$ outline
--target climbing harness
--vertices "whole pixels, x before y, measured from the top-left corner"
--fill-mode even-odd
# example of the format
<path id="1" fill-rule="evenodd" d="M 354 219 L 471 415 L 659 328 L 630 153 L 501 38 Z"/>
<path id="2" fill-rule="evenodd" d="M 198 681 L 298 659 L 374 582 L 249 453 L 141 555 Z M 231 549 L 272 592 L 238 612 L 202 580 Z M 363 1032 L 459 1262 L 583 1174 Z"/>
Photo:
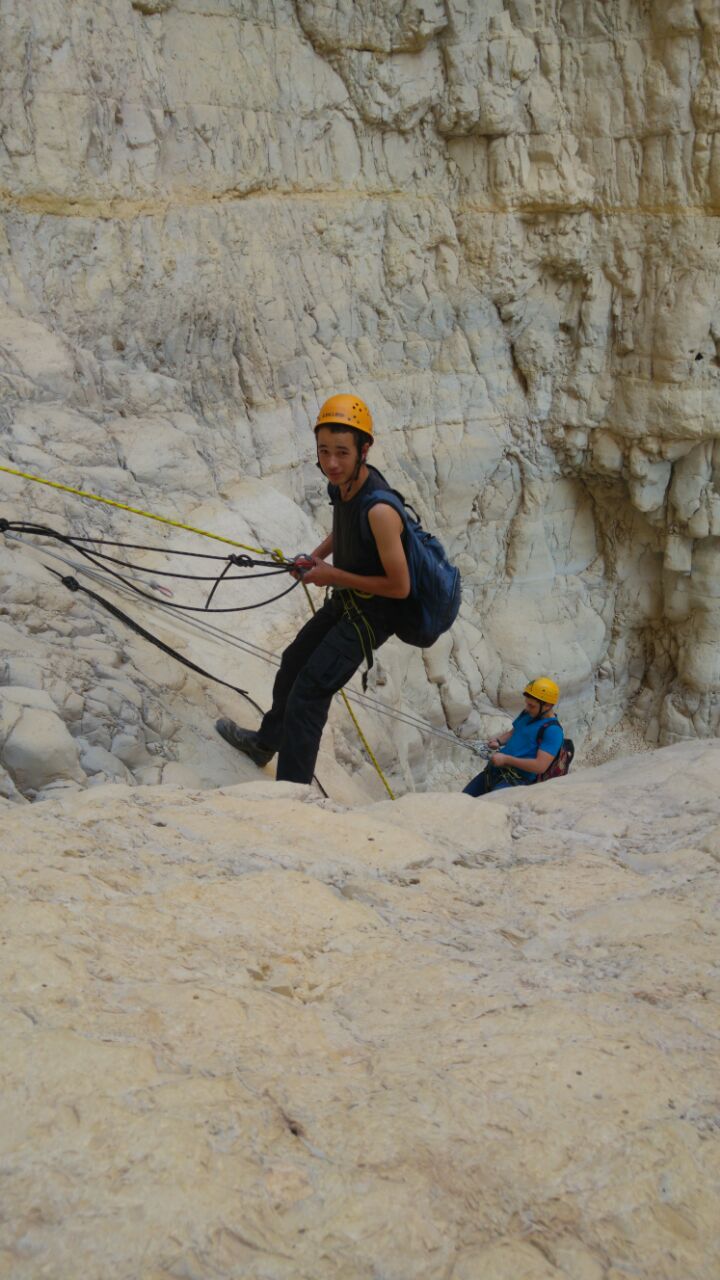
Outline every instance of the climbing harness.
<path id="1" fill-rule="evenodd" d="M 358 592 L 353 589 L 340 588 L 335 592 L 341 601 L 344 616 L 353 628 L 357 636 L 365 664 L 365 670 L 362 675 L 361 680 L 363 691 L 366 692 L 369 673 L 374 664 L 374 649 L 377 643 L 375 631 L 367 616 L 357 603 L 357 598 L 367 598 L 364 593 Z"/>

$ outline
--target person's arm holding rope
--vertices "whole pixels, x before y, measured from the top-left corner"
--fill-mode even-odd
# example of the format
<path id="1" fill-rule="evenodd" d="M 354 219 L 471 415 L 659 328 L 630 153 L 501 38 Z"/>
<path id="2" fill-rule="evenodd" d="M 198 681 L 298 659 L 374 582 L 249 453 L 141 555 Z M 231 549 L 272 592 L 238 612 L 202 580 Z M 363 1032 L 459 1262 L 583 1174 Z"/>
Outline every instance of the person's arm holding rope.
<path id="1" fill-rule="evenodd" d="M 552 763 L 554 758 L 553 754 L 539 748 L 535 759 L 517 757 L 497 751 L 490 757 L 490 763 L 498 767 L 515 767 L 529 773 L 540 774 L 546 771 Z"/>
<path id="2" fill-rule="evenodd" d="M 300 555 L 295 558 L 296 567 L 290 570 L 290 575 L 298 581 L 305 579 L 309 571 L 319 562 L 324 561 L 332 553 L 333 545 L 333 536 L 331 532 L 309 555 Z"/>
<path id="3" fill-rule="evenodd" d="M 329 555 L 331 555 L 333 548 L 333 537 L 332 532 L 310 553 L 310 558 L 314 560 L 326 560 Z"/>
<path id="4" fill-rule="evenodd" d="M 381 576 L 364 576 L 338 569 L 328 564 L 322 559 L 304 574 L 304 583 L 313 585 L 352 589 L 370 595 L 393 599 L 405 599 L 410 593 L 410 575 L 402 540 L 403 523 L 399 514 L 386 504 L 378 503 L 369 511 L 368 520 L 376 544 L 379 557 L 385 573 Z"/>

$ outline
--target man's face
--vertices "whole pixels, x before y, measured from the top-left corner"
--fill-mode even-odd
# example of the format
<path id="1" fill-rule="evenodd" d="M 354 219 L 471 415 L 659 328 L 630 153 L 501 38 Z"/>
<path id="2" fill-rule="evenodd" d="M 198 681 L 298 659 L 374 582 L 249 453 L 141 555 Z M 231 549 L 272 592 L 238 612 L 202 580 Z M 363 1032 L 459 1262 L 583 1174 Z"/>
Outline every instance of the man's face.
<path id="1" fill-rule="evenodd" d="M 324 474 L 331 483 L 341 486 L 352 480 L 358 460 L 358 449 L 356 439 L 351 431 L 333 431 L 328 427 L 320 427 L 317 432 L 317 442 L 318 460 Z"/>
<path id="2" fill-rule="evenodd" d="M 526 694 L 524 695 L 525 709 L 534 719 L 540 713 L 542 706 L 541 702 L 533 697 Z"/>

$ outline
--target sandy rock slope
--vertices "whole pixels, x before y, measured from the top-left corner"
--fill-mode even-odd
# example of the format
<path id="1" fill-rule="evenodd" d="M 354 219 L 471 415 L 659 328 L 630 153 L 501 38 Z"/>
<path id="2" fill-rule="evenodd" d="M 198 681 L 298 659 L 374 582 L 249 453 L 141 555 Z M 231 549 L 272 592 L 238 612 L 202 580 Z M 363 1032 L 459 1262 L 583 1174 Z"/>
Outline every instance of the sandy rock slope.
<path id="1" fill-rule="evenodd" d="M 438 793 L 346 810 L 303 788 L 259 782 L 209 791 L 104 786 L 31 806 L 2 801 L 4 902 L 0 1274 L 19 1280 L 246 1280 L 713 1280 L 720 1272 L 720 1136 L 716 872 L 720 851 L 720 743 L 697 742 L 603 766 L 539 788 L 482 801 Z"/>

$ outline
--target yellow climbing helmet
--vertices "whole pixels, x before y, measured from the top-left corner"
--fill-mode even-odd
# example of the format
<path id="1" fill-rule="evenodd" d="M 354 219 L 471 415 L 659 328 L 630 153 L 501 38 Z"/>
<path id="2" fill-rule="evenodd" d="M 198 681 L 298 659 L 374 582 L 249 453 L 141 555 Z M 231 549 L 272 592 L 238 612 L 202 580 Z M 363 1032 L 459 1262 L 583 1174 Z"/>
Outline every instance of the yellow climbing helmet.
<path id="1" fill-rule="evenodd" d="M 373 423 L 371 414 L 366 404 L 355 395 L 347 393 L 341 393 L 332 396 L 324 403 L 319 411 L 314 430 L 324 425 L 338 425 L 356 429 L 373 439 Z"/>
<path id="2" fill-rule="evenodd" d="M 523 693 L 543 703 L 554 705 L 558 702 L 560 692 L 559 687 L 555 681 L 548 677 L 543 676 L 531 680 L 525 688 Z"/>

